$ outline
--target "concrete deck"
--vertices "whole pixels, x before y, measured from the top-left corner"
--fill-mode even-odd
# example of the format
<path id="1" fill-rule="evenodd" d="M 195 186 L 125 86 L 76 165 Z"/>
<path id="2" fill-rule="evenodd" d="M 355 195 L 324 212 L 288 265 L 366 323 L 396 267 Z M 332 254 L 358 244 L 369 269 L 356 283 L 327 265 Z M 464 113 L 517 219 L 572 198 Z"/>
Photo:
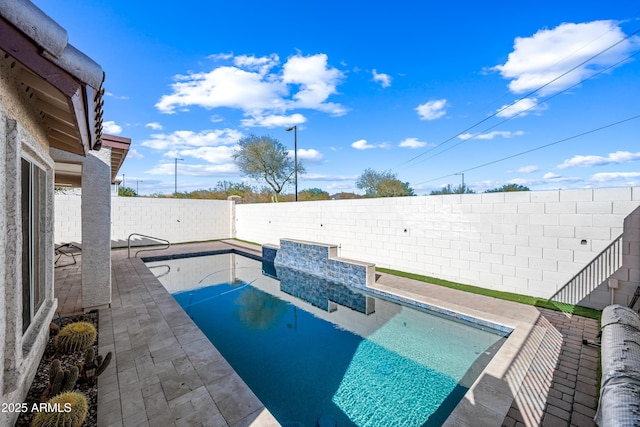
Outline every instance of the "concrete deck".
<path id="1" fill-rule="evenodd" d="M 271 415 L 141 261 L 136 258 L 128 259 L 126 250 L 112 250 L 113 299 L 111 307 L 100 309 L 100 354 L 115 352 L 113 362 L 99 380 L 98 425 L 103 426 L 266 426 L 279 425 Z M 600 350 L 582 344 L 583 339 L 595 339 L 598 326 L 595 320 L 470 294 L 393 276 L 381 274 L 374 286 L 379 290 L 418 300 L 436 306 L 514 328 L 513 333 L 449 418 L 446 426 L 595 426 L 593 418 L 597 404 L 597 370 Z M 56 269 L 56 295 L 59 301 L 59 310 L 63 315 L 81 312 L 80 285 L 80 256 L 78 264 Z M 177 245 L 162 253 L 187 253 L 232 248 L 228 243 L 258 254 L 258 248 L 237 241 Z"/>

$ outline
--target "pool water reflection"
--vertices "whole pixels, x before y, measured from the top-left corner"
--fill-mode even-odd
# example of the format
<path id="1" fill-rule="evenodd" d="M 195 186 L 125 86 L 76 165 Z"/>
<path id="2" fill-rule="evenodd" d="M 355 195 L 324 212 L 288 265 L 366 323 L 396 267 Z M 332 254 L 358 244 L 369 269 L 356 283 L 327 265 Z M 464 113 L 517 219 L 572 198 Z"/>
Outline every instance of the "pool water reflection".
<path id="1" fill-rule="evenodd" d="M 434 315 L 366 294 L 352 288 L 288 270 L 278 269 L 237 255 L 229 254 L 212 257 L 187 258 L 153 263 L 170 265 L 169 272 L 163 269 L 160 279 L 178 302 L 275 417 L 284 425 L 301 425 L 314 426 L 321 417 L 335 420 L 339 426 L 403 426 L 440 425 L 446 418 L 506 338 L 495 331 Z"/>

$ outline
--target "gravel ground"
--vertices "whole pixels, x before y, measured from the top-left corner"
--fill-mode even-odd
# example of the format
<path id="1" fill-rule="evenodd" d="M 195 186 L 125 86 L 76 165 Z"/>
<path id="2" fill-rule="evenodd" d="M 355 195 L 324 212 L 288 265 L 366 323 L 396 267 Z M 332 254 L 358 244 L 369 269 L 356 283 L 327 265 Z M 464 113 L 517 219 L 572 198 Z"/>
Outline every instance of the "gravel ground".
<path id="1" fill-rule="evenodd" d="M 63 354 L 56 352 L 54 345 L 55 335 L 50 337 L 36 374 L 25 400 L 29 408 L 33 408 L 33 404 L 39 404 L 41 395 L 47 387 L 49 383 L 49 368 L 53 359 L 58 359 L 61 361 L 62 369 L 68 369 L 77 364 L 84 363 L 84 356 L 85 352 L 79 352 L 71 354 Z M 82 393 L 87 397 L 89 408 L 89 413 L 82 427 L 92 427 L 97 426 L 97 399 L 98 389 L 97 382 L 93 384 L 85 383 L 78 383 L 75 390 Z M 76 321 L 82 320 L 92 322 L 98 330 L 98 324 L 97 311 L 93 315 L 77 316 L 55 319 L 55 323 L 63 327 L 67 324 Z M 26 427 L 31 426 L 32 421 L 37 412 L 22 412 L 15 425 L 17 427 Z M 93 349 L 97 352 L 97 339 Z"/>

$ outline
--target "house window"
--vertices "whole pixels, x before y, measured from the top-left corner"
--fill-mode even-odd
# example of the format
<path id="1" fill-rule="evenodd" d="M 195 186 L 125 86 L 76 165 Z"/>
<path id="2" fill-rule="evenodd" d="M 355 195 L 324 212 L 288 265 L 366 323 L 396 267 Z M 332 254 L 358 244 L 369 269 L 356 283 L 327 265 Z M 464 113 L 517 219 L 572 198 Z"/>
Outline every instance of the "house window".
<path id="1" fill-rule="evenodd" d="M 27 330 L 38 309 L 42 304 L 45 294 L 45 267 L 46 251 L 44 234 L 46 217 L 45 215 L 46 175 L 45 171 L 33 162 L 25 158 L 21 158 L 21 200 L 22 234 L 22 305 L 23 334 Z"/>

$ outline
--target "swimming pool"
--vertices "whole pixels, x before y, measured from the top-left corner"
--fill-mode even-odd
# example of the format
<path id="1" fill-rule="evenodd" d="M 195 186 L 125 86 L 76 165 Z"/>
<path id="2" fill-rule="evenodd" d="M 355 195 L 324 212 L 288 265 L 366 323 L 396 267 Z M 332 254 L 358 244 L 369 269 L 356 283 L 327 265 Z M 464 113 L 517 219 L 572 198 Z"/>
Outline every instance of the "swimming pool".
<path id="1" fill-rule="evenodd" d="M 148 263 L 164 285 L 275 417 L 284 425 L 316 425 L 319 419 L 336 421 L 338 426 L 401 426 L 440 425 L 446 418 L 504 341 L 506 337 L 491 330 L 426 313 L 340 285 L 290 271 L 278 270 L 279 280 L 263 275 L 261 263 L 240 256 L 230 254 Z"/>

